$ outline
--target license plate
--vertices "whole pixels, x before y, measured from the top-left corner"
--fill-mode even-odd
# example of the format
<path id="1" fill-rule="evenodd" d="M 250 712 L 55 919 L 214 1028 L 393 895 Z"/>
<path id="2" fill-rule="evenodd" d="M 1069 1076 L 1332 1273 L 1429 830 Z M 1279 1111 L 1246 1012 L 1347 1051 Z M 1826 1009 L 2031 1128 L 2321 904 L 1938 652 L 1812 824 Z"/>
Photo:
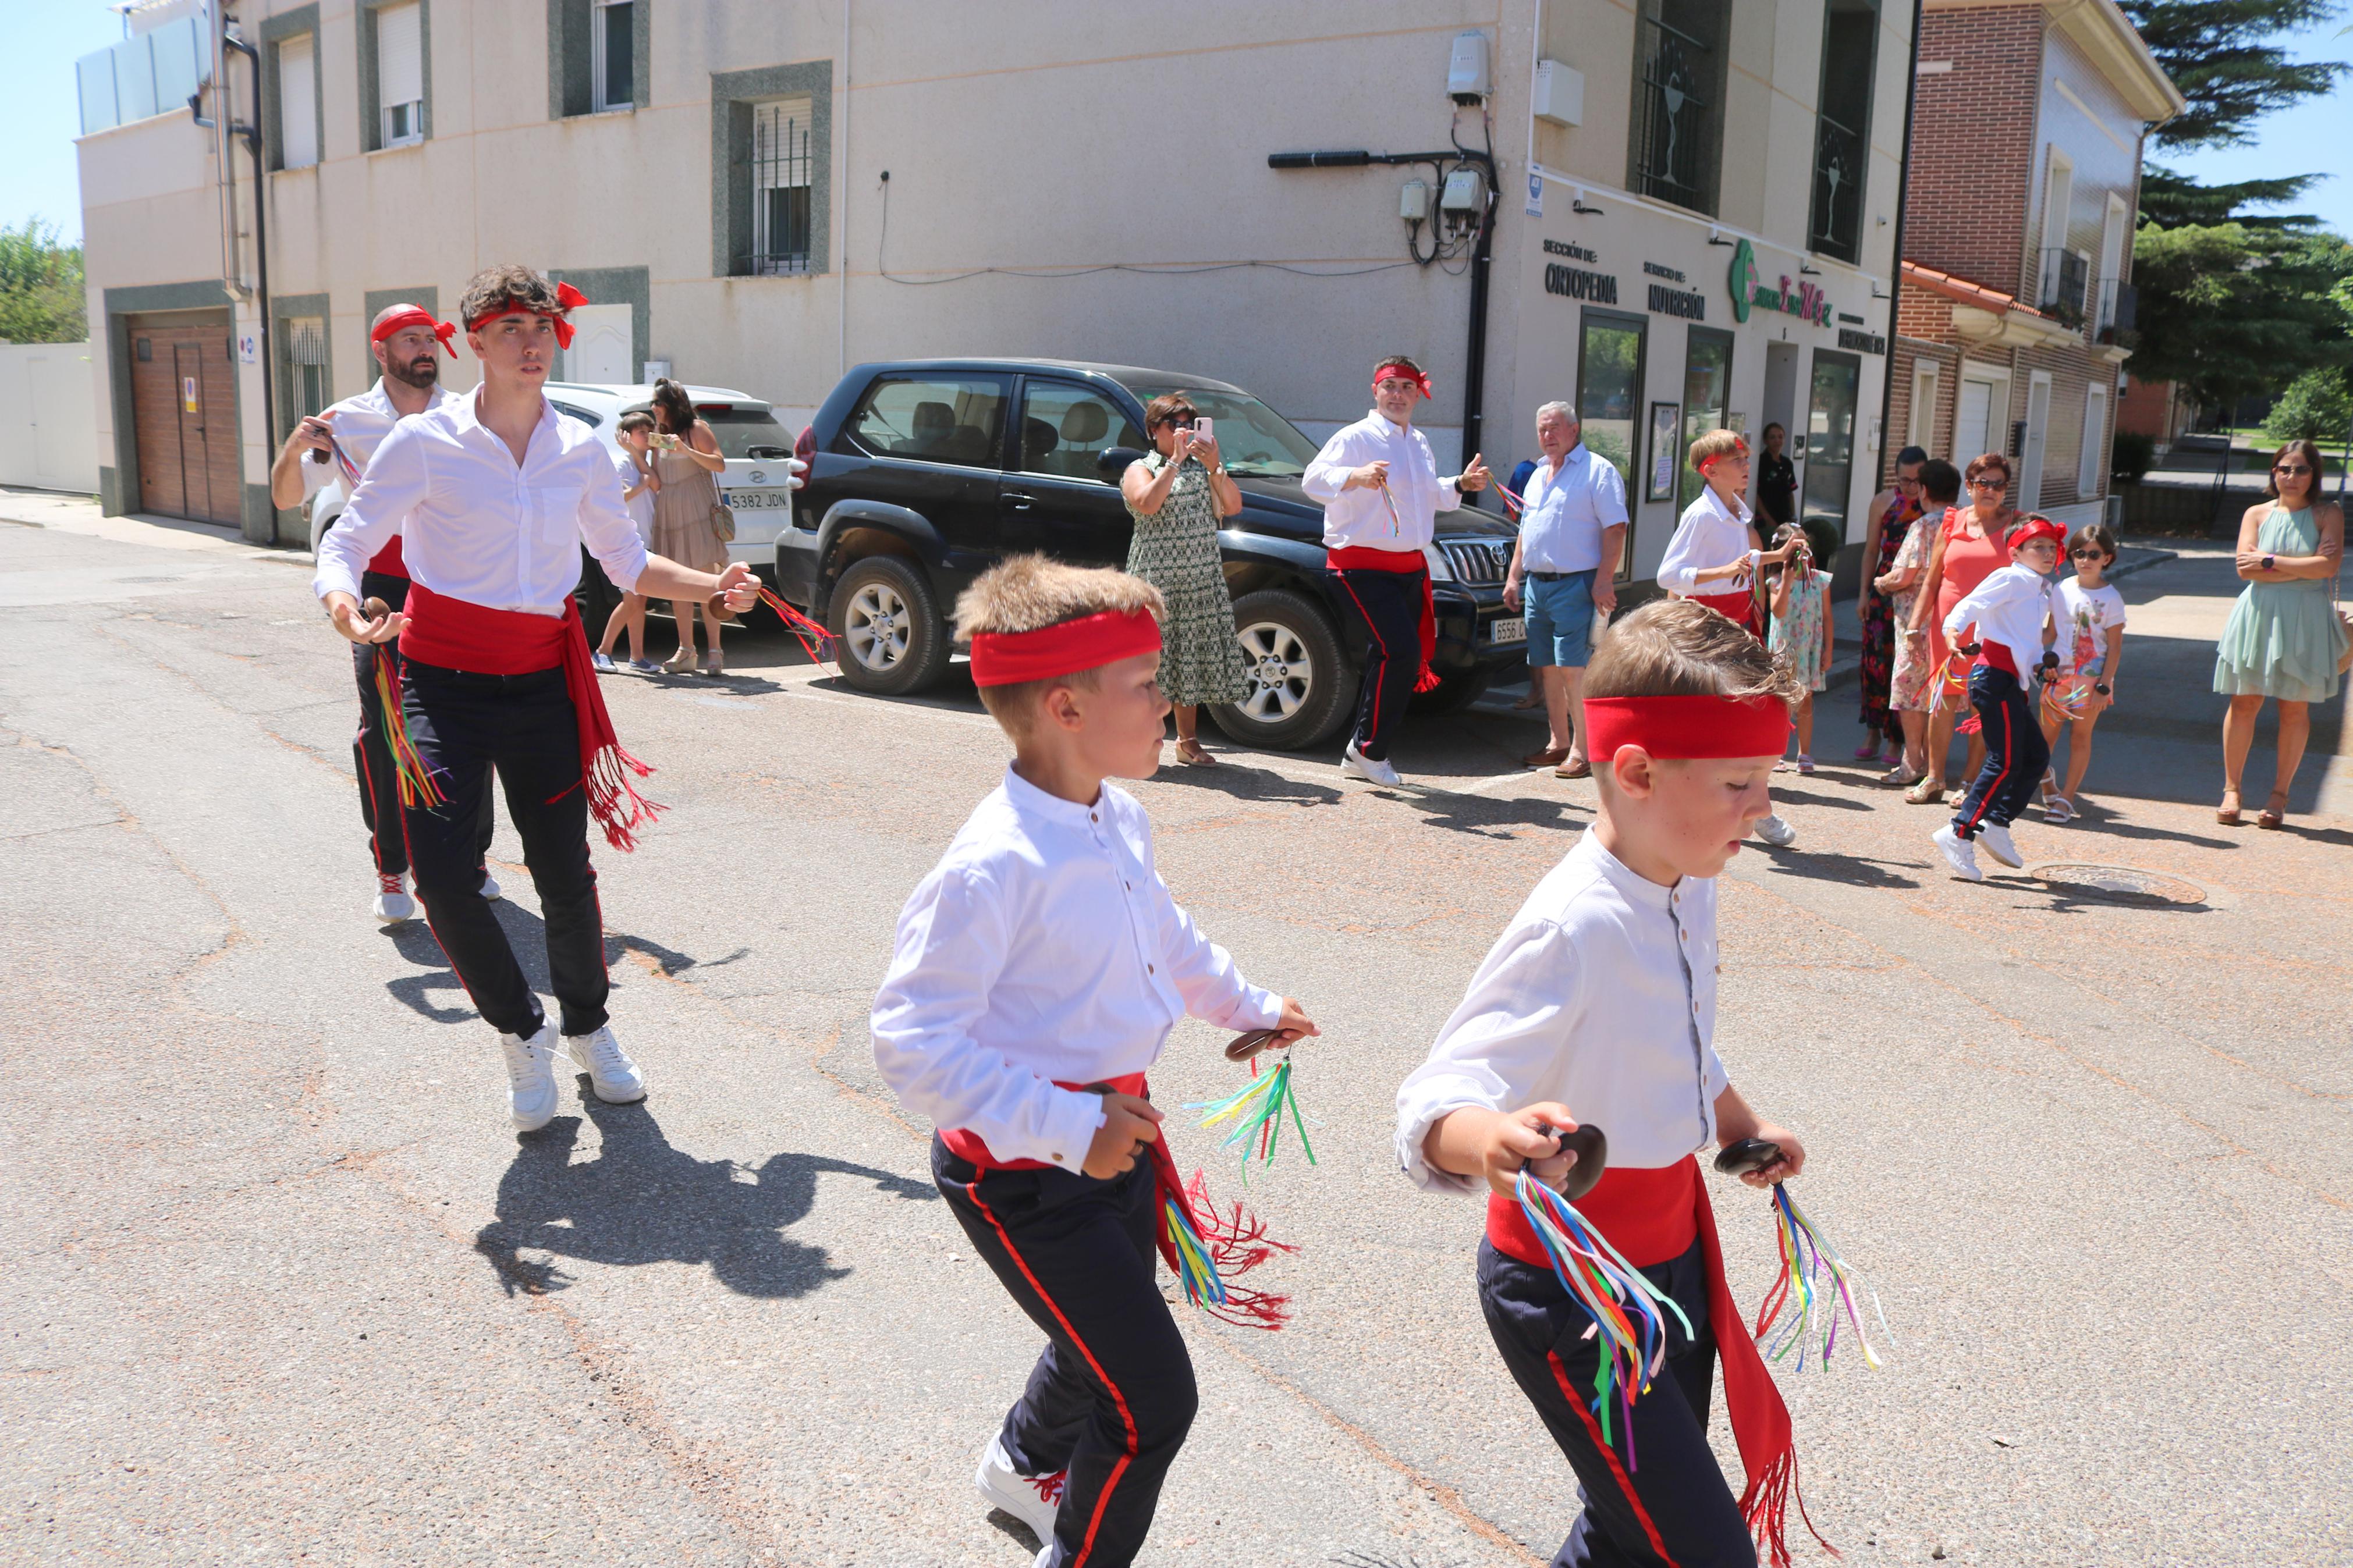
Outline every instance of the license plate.
<path id="1" fill-rule="evenodd" d="M 1487 629 L 1487 640 L 1498 644 L 1525 641 L 1526 637 L 1526 625 L 1525 617 L 1500 617 L 1489 622 Z"/>
<path id="2" fill-rule="evenodd" d="M 731 489 L 723 492 L 723 498 L 732 509 L 739 510 L 790 510 L 792 491 L 786 489 Z"/>

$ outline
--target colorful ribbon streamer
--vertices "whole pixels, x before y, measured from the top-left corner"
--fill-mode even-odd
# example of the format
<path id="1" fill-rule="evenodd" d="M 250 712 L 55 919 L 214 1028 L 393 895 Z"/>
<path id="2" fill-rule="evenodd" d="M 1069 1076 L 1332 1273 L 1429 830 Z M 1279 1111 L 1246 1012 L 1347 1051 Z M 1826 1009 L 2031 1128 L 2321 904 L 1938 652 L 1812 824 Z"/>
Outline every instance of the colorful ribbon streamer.
<path id="1" fill-rule="evenodd" d="M 760 598 L 781 620 L 800 643 L 813 663 L 821 665 L 829 662 L 839 666 L 838 640 L 821 625 L 791 606 L 764 585 L 759 588 Z"/>
<path id="2" fill-rule="evenodd" d="M 1941 710 L 1955 711 L 1960 715 L 1954 727 L 1955 734 L 1966 735 L 1979 732 L 1981 721 L 1968 699 L 1968 675 L 1974 658 L 1953 647 L 1931 681 L 1936 693 L 1931 712 Z"/>
<path id="3" fill-rule="evenodd" d="M 1885 1340 L 1894 1342 L 1878 1298 L 1789 1194 L 1786 1183 L 1773 1187 L 1772 1204 L 1781 1259 L 1781 1273 L 1759 1306 L 1753 1336 L 1768 1359 L 1780 1362 L 1793 1347 L 1797 1352 L 1796 1371 L 1803 1372 L 1820 1316 L 1820 1363 L 1825 1371 L 1837 1340 L 1841 1309 L 1868 1368 L 1876 1371 L 1883 1365 L 1868 1338 L 1858 1309 L 1857 1295 L 1867 1293 Z M 1767 1338 L 1785 1310 L 1795 1309 L 1778 1333 Z"/>
<path id="4" fill-rule="evenodd" d="M 2045 682 L 2042 696 L 2042 710 L 2046 718 L 2062 722 L 2071 722 L 2084 718 L 2093 686 L 2092 678 L 2073 673 L 2057 675 Z"/>
<path id="5" fill-rule="evenodd" d="M 1694 1337 L 1690 1321 L 1672 1298 L 1661 1292 L 1559 1194 L 1523 1171 L 1515 1180 L 1515 1195 L 1563 1285 L 1594 1321 L 1586 1337 L 1600 1336 L 1603 1352 L 1597 1368 L 1592 1403 L 1606 1444 L 1612 1443 L 1613 1414 L 1625 1413 L 1629 1466 L 1634 1466 L 1630 1405 L 1639 1394 L 1648 1391 L 1667 1353 L 1663 1308 L 1682 1322 L 1686 1339 Z"/>
<path id="6" fill-rule="evenodd" d="M 1402 521 L 1388 482 L 1384 479 L 1379 486 L 1379 489 L 1389 514 L 1392 537 L 1400 535 L 1402 528 Z"/>
<path id="7" fill-rule="evenodd" d="M 395 763 L 397 791 L 403 808 L 438 809 L 446 801 L 433 776 L 433 772 L 410 738 L 406 726 L 401 681 L 397 672 L 398 656 L 396 644 L 377 645 L 374 673 L 384 738 Z"/>
<path id="8" fill-rule="evenodd" d="M 1221 1212 L 1207 1193 L 1205 1176 L 1197 1170 L 1189 1183 L 1179 1184 L 1164 1144 L 1151 1144 L 1161 1201 L 1158 1244 L 1187 1301 L 1220 1321 L 1238 1326 L 1276 1331 L 1289 1320 L 1288 1297 L 1236 1285 L 1238 1278 L 1277 1254 L 1298 1250 L 1267 1237 L 1264 1223 L 1235 1203 L 1229 1212 Z"/>
<path id="9" fill-rule="evenodd" d="M 1245 1185 L 1251 1159 L 1271 1166 L 1286 1109 L 1310 1165 L 1317 1163 L 1293 1086 L 1291 1061 L 1286 1054 L 1268 1073 L 1259 1074 L 1257 1059 L 1250 1060 L 1252 1080 L 1244 1088 L 1220 1100 L 1188 1103 L 1185 1109 L 1208 1112 L 1198 1125 L 1205 1130 L 1230 1123 L 1219 1146 L 1240 1149 Z"/>

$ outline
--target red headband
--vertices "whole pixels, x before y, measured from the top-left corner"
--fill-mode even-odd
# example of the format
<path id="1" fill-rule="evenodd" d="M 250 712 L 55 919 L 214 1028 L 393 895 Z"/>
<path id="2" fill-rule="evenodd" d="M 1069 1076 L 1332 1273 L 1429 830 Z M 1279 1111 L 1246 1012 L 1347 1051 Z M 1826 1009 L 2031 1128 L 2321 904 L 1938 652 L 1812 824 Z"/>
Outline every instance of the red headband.
<path id="1" fill-rule="evenodd" d="M 1426 374 L 1401 365 L 1388 365 L 1377 372 L 1372 384 L 1377 393 L 1382 382 L 1388 380 L 1402 380 L 1414 384 L 1426 399 L 1433 397 L 1430 381 Z"/>
<path id="2" fill-rule="evenodd" d="M 2007 542 L 2010 548 L 2015 550 L 2036 539 L 2048 539 L 2063 550 L 2065 531 L 2062 525 L 2045 517 L 2035 515 L 2011 531 Z"/>
<path id="3" fill-rule="evenodd" d="M 1785 749 L 1793 721 L 1787 702 L 1767 695 L 1742 699 L 1710 696 L 1668 696 L 1585 699 L 1585 710 L 1590 730 L 1587 754 L 1599 763 L 1612 760 L 1622 746 L 1640 746 L 1655 759 L 1714 759 L 1776 756 Z"/>
<path id="4" fill-rule="evenodd" d="M 1024 633 L 984 633 L 974 636 L 970 660 L 976 685 L 988 687 L 1052 679 L 1094 668 L 1163 647 L 1160 626 L 1149 609 L 1140 608 L 1131 612 L 1106 611 Z"/>
<path id="5" fill-rule="evenodd" d="M 1736 443 L 1732 451 L 1718 453 L 1704 460 L 1696 467 L 1704 476 L 1716 464 L 1731 457 L 1746 458 L 1749 454 L 1747 444 L 1743 440 Z"/>
<path id="6" fill-rule="evenodd" d="M 541 315 L 554 322 L 559 349 L 568 349 L 575 334 L 574 324 L 568 320 L 569 312 L 575 308 L 589 303 L 586 296 L 567 281 L 556 284 L 558 309 L 554 311 L 532 310 L 518 303 L 512 303 L 469 321 L 465 325 L 470 333 L 491 321 L 510 315 Z"/>
<path id="7" fill-rule="evenodd" d="M 454 324 L 439 321 L 421 308 L 411 306 L 386 317 L 376 325 L 371 334 L 372 344 L 383 344 L 398 332 L 412 327 L 421 327 L 430 331 L 438 342 L 442 350 L 455 354 L 452 343 L 456 330 Z"/>

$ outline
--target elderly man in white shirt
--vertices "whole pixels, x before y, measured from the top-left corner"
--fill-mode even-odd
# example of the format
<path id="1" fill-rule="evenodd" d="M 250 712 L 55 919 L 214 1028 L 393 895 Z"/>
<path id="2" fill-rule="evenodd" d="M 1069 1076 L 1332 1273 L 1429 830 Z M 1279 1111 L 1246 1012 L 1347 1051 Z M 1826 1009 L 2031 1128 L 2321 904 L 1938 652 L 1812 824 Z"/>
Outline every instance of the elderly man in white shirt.
<path id="1" fill-rule="evenodd" d="M 1522 760 L 1525 766 L 1554 768 L 1566 780 L 1588 776 L 1591 770 L 1581 747 L 1585 730 L 1581 696 L 1583 670 L 1591 655 L 1596 615 L 1606 616 L 1615 608 L 1614 580 L 1622 553 L 1628 521 L 1623 479 L 1615 467 L 1582 444 L 1580 421 L 1566 402 L 1549 402 L 1536 411 L 1536 435 L 1544 458 L 1525 485 L 1521 526 L 1503 592 L 1506 606 L 1527 611 L 1527 661 L 1546 705 L 1549 731 L 1546 747 Z"/>
<path id="2" fill-rule="evenodd" d="M 471 805 L 494 764 L 541 902 L 551 981 L 562 1009 L 563 1046 L 607 1103 L 643 1099 L 645 1078 L 619 1047 L 607 1021 L 602 921 L 586 831 L 592 814 L 617 847 L 652 814 L 627 778 L 649 771 L 620 749 L 599 694 L 573 597 L 584 540 L 618 585 L 694 601 L 720 595 L 740 612 L 756 601 L 745 566 L 713 575 L 647 553 L 606 450 L 585 424 L 556 414 L 541 391 L 581 295 L 525 267 L 487 268 L 469 283 L 459 311 L 484 377 L 475 393 L 402 420 L 375 453 L 337 526 L 322 542 L 314 586 L 338 632 L 353 643 L 402 642 L 402 824 L 427 920 L 481 1016 L 500 1032 L 510 1075 L 509 1114 L 518 1131 L 543 1128 L 554 1115 L 556 1037 L 499 922 L 478 895 L 473 822 L 449 805 Z M 362 566 L 399 531 L 411 584 L 406 612 L 369 615 L 359 603 Z"/>
<path id="3" fill-rule="evenodd" d="M 1418 404 L 1430 395 L 1429 380 L 1413 360 L 1395 355 L 1376 366 L 1372 387 L 1376 406 L 1364 419 L 1340 429 L 1325 444 L 1302 477 L 1303 489 L 1324 506 L 1327 562 L 1365 626 L 1367 638 L 1356 721 L 1342 762 L 1343 774 L 1392 786 L 1402 782 L 1388 758 L 1394 730 L 1412 693 L 1437 684 L 1429 663 L 1435 650 L 1435 624 L 1425 550 L 1434 538 L 1434 514 L 1461 507 L 1462 494 L 1484 489 L 1491 477 L 1477 454 L 1455 479 L 1440 479 L 1428 441 L 1410 423 Z"/>

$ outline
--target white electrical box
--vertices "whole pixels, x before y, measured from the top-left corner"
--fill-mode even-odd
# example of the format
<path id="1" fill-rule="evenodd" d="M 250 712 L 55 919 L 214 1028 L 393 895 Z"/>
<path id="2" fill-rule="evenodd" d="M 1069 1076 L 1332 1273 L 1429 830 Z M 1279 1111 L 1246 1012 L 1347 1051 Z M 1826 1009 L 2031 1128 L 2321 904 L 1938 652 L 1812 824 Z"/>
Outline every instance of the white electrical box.
<path id="1" fill-rule="evenodd" d="M 1453 41 L 1451 54 L 1447 91 L 1456 103 L 1467 105 L 1482 101 L 1491 94 L 1488 40 L 1483 31 L 1467 31 L 1458 35 Z"/>
<path id="2" fill-rule="evenodd" d="M 1440 195 L 1440 210 L 1451 215 L 1476 214 L 1483 205 L 1483 181 L 1476 170 L 1459 167 L 1447 174 Z"/>
<path id="3" fill-rule="evenodd" d="M 1535 70 L 1531 111 L 1535 117 L 1562 126 L 1574 127 L 1581 124 L 1585 83 L 1582 72 L 1562 62 L 1547 58 L 1540 60 Z"/>
<path id="4" fill-rule="evenodd" d="M 1407 181 L 1400 190 L 1399 215 L 1401 219 L 1409 223 L 1426 222 L 1429 216 L 1430 187 L 1426 182 L 1417 178 Z"/>

